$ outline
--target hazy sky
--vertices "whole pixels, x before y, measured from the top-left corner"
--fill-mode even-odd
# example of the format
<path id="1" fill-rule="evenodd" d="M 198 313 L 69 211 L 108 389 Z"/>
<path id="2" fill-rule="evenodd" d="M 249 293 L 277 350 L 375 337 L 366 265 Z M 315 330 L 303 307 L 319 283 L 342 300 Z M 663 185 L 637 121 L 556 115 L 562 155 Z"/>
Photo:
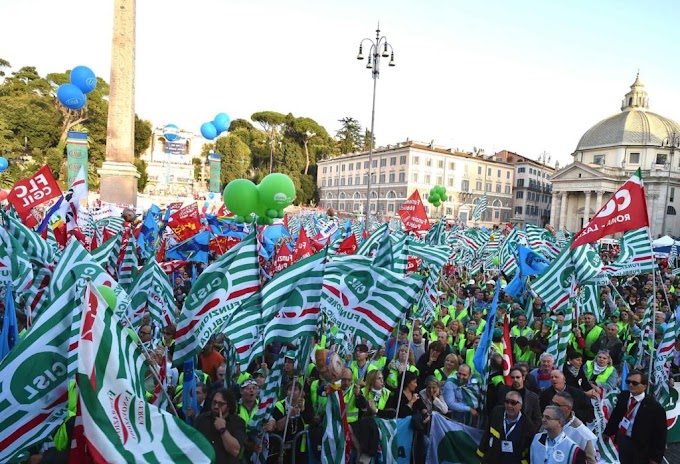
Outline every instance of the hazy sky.
<path id="1" fill-rule="evenodd" d="M 650 96 L 650 110 L 680 121 L 680 56 L 676 52 L 680 39 L 680 2 L 616 0 L 598 1 L 499 0 L 459 1 L 261 0 L 239 1 L 217 0 L 137 0 L 136 112 L 157 126 L 173 123 L 198 133 L 200 125 L 224 110 L 233 118 L 249 118 L 254 111 L 270 110 L 313 118 L 334 134 L 342 117 L 355 117 L 365 128 L 371 125 L 372 74 L 355 58 L 361 38 L 374 37 L 377 22 L 395 50 L 396 67 L 388 68 L 384 60 L 377 88 L 375 132 L 379 146 L 409 139 L 470 151 L 476 146 L 489 152 L 506 149 L 534 158 L 545 150 L 563 165 L 568 163 L 582 133 L 597 122 L 616 113 L 638 70 Z M 64 71 L 78 65 L 88 66 L 109 81 L 113 0 L 0 0 L 0 57 L 9 61 L 14 70 L 27 65 L 36 66 L 41 74 Z"/>

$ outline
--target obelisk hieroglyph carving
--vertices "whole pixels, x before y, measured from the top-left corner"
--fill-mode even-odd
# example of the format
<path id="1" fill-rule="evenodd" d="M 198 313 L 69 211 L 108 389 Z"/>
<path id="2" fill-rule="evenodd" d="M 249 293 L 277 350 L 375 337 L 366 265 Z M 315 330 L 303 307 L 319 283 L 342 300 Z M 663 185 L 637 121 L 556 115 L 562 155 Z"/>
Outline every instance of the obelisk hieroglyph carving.
<path id="1" fill-rule="evenodd" d="M 135 112 L 134 108 L 135 90 L 135 58 L 136 0 L 114 0 L 114 10 L 108 118 L 105 162 L 99 172 L 101 178 L 100 195 L 102 201 L 115 203 L 137 205 L 137 183 L 139 174 L 134 165 L 134 144 Z"/>

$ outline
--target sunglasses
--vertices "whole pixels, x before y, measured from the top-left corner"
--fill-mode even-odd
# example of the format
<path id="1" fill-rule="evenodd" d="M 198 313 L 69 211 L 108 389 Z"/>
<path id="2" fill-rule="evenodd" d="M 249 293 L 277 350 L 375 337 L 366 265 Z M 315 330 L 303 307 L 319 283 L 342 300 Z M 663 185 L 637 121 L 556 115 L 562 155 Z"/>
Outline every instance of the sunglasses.
<path id="1" fill-rule="evenodd" d="M 506 399 L 505 400 L 505 404 L 509 404 L 513 406 L 520 404 L 520 402 L 516 400 Z"/>
<path id="2" fill-rule="evenodd" d="M 627 384 L 633 386 L 637 386 L 641 384 L 641 382 L 633 380 L 628 380 L 627 378 L 626 383 Z"/>

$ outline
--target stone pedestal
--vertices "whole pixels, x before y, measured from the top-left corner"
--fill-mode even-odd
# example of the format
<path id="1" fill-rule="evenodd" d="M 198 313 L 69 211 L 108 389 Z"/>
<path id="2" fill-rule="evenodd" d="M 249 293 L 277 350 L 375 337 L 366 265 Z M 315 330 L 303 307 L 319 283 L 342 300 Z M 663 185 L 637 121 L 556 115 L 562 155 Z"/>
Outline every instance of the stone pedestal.
<path id="1" fill-rule="evenodd" d="M 98 172 L 100 176 L 100 197 L 102 201 L 119 204 L 132 205 L 136 206 L 137 202 L 137 188 L 140 175 L 136 168 L 133 164 L 128 162 L 108 161 L 104 161 L 101 168 Z"/>

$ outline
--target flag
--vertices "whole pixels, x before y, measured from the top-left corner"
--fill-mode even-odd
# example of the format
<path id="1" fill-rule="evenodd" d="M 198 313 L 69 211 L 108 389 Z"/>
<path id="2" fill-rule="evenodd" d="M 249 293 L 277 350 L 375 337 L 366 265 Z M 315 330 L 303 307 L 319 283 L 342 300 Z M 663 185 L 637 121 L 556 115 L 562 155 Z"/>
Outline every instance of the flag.
<path id="1" fill-rule="evenodd" d="M 668 260 L 669 266 L 673 268 L 677 267 L 677 265 L 676 261 L 678 256 L 678 252 L 676 244 L 675 245 L 675 241 L 671 247 L 671 248 Z"/>
<path id="2" fill-rule="evenodd" d="M 250 429 L 257 430 L 256 442 L 261 444 L 263 449 L 259 455 L 253 454 L 251 463 L 263 464 L 267 461 L 269 444 L 268 434 L 262 431 L 263 423 L 271 418 L 273 410 L 278 399 L 278 393 L 281 386 L 282 375 L 283 371 L 284 357 L 280 356 L 274 363 L 267 378 L 264 388 L 260 390 L 259 397 L 258 408 L 251 420 L 249 424 L 246 424 Z"/>
<path id="3" fill-rule="evenodd" d="M 664 329 L 663 333 L 663 337 L 655 353 L 653 360 L 651 379 L 653 379 L 653 390 L 654 396 L 665 409 L 671 401 L 671 396 L 669 383 L 670 367 L 675 352 L 676 330 L 676 315 L 675 311 L 671 311 L 671 316 Z"/>
<path id="4" fill-rule="evenodd" d="M 479 462 L 477 451 L 483 432 L 481 429 L 474 428 L 446 418 L 437 412 L 433 412 L 431 420 L 430 439 L 429 449 L 427 455 L 427 464 L 460 464 L 475 463 Z"/>
<path id="5" fill-rule="evenodd" d="M 7 232 L 4 228 L 0 227 L 0 286 L 6 287 L 10 285 L 18 292 L 22 292 L 28 289 L 32 285 L 34 275 L 32 266 L 28 255 L 15 238 Z"/>
<path id="6" fill-rule="evenodd" d="M 377 464 L 392 464 L 397 462 L 397 458 L 399 455 L 399 444 L 397 440 L 397 419 L 384 419 L 376 417 L 372 417 L 376 424 L 379 432 L 380 448 L 380 455 L 379 459 L 376 459 Z M 410 463 L 410 458 L 405 461 Z"/>
<path id="7" fill-rule="evenodd" d="M 90 454 L 97 463 L 116 462 L 141 462 L 208 463 L 215 461 L 214 451 L 211 445 L 199 431 L 183 423 L 176 417 L 145 401 L 144 376 L 148 366 L 137 345 L 110 310 L 92 283 L 88 283 L 83 302 L 83 313 L 79 344 L 77 383 L 84 432 Z"/>
<path id="8" fill-rule="evenodd" d="M 481 219 L 486 209 L 488 201 L 485 193 L 479 200 L 475 205 L 472 215 L 475 222 L 481 221 Z"/>
<path id="9" fill-rule="evenodd" d="M 14 184 L 7 197 L 7 201 L 11 204 L 27 226 L 34 227 L 38 223 L 31 214 L 31 209 L 51 199 L 61 196 L 62 192 L 49 167 L 44 164 L 32 177 L 18 181 Z"/>
<path id="10" fill-rule="evenodd" d="M 444 267 L 448 262 L 453 253 L 451 247 L 447 245 L 440 246 L 434 245 L 427 245 L 414 239 L 413 237 L 407 237 L 406 248 L 407 246 L 408 254 L 420 258 L 429 265 L 432 266 Z"/>
<path id="11" fill-rule="evenodd" d="M 522 245 L 517 245 L 518 257 L 517 263 L 522 276 L 536 275 L 540 275 L 549 267 L 550 263 L 547 259 L 535 252 L 529 248 Z"/>
<path id="12" fill-rule="evenodd" d="M 328 319 L 334 322 L 336 327 L 347 334 L 366 338 L 374 346 L 381 346 L 397 324 L 412 306 L 417 295 L 424 283 L 422 278 L 417 279 L 412 275 L 406 276 L 372 266 L 361 260 L 346 259 L 341 261 L 332 261 L 327 264 L 323 283 L 322 310 Z"/>
<path id="13" fill-rule="evenodd" d="M 274 266 L 273 273 L 275 274 L 282 271 L 288 267 L 293 263 L 293 255 L 287 243 L 283 242 L 280 246 L 276 254 L 274 261 L 273 268 Z"/>
<path id="14" fill-rule="evenodd" d="M 297 260 L 306 258 L 312 255 L 313 251 L 304 228 L 301 228 L 299 233 L 295 247 L 293 253 L 293 262 L 297 261 Z"/>
<path id="15" fill-rule="evenodd" d="M 147 306 L 151 319 L 158 323 L 160 327 L 166 327 L 169 325 L 175 325 L 177 308 L 173 292 L 173 288 L 168 275 L 163 270 L 157 261 L 152 260 L 152 281 L 148 293 L 148 302 Z"/>
<path id="16" fill-rule="evenodd" d="M 512 346 L 510 338 L 509 321 L 509 315 L 505 314 L 504 320 L 503 341 L 503 373 L 505 384 L 509 386 L 512 385 L 512 380 L 510 376 L 510 370 L 513 365 L 513 361 Z"/>
<path id="17" fill-rule="evenodd" d="M 339 398 L 343 394 L 341 390 L 332 389 L 328 392 L 327 397 L 323 427 L 324 431 L 322 440 L 321 459 L 321 464 L 339 464 L 348 462 L 345 457 L 346 446 L 351 446 L 351 443 L 346 443 L 345 428 L 347 425 L 346 415 L 344 415 L 342 410 L 344 405 Z"/>
<path id="18" fill-rule="evenodd" d="M 574 264 L 572 263 L 570 250 L 567 245 L 561 252 L 555 260 L 550 265 L 547 270 L 531 283 L 532 288 L 544 301 L 547 307 L 553 312 L 565 306 L 568 302 L 572 286 L 575 276 Z"/>
<path id="19" fill-rule="evenodd" d="M 208 231 L 203 231 L 198 234 L 190 237 L 186 240 L 178 244 L 172 248 L 166 251 L 166 259 L 174 259 L 199 262 L 208 263 L 210 232 Z"/>
<path id="20" fill-rule="evenodd" d="M 484 380 L 486 377 L 486 369 L 488 364 L 489 350 L 492 342 L 493 332 L 495 325 L 496 314 L 500 290 L 501 285 L 496 285 L 494 296 L 491 307 L 488 314 L 486 324 L 482 333 L 478 347 L 475 351 L 475 353 L 473 361 L 475 369 Z"/>
<path id="21" fill-rule="evenodd" d="M 656 261 L 654 255 L 648 226 L 640 229 L 626 231 L 621 240 L 620 252 L 615 261 L 602 267 L 602 272 L 608 275 L 613 276 L 631 275 L 654 272 L 657 271 Z M 669 256 L 669 265 L 672 259 Z M 673 248 L 671 248 L 671 257 L 673 252 Z"/>
<path id="22" fill-rule="evenodd" d="M 173 213 L 169 216 L 168 224 L 177 237 L 179 241 L 183 241 L 199 233 L 202 228 L 202 225 L 200 220 L 198 206 L 196 202 L 193 202 Z M 219 224 L 219 221 L 214 216 L 210 216 L 209 225 L 211 220 L 213 220 Z"/>
<path id="23" fill-rule="evenodd" d="M 2 330 L 0 334 L 0 361 L 6 357 L 19 339 L 19 333 L 17 324 L 13 293 L 11 283 L 5 287 L 4 310 Z"/>
<path id="24" fill-rule="evenodd" d="M 93 260 L 113 276 L 117 276 L 117 263 L 120 252 L 122 241 L 122 234 L 118 233 L 117 235 L 104 242 L 91 253 Z"/>
<path id="25" fill-rule="evenodd" d="M 135 248 L 135 241 L 130 228 L 126 228 L 124 232 L 121 246 L 122 254 L 122 260 L 119 254 L 118 261 L 119 266 L 118 277 L 118 282 L 125 290 L 130 290 L 136 276 L 137 275 L 138 259 Z"/>
<path id="26" fill-rule="evenodd" d="M 611 409 L 606 407 L 607 400 L 605 398 L 605 394 L 612 395 L 610 394 L 618 395 L 618 389 L 608 389 L 602 388 L 596 398 L 592 400 L 595 418 L 591 425 L 593 434 L 598 438 L 594 445 L 598 464 L 617 464 L 620 462 L 617 448 L 616 447 L 609 436 L 604 435 L 604 430 L 610 417 Z"/>
<path id="27" fill-rule="evenodd" d="M 0 209 L 0 215 L 2 216 L 4 225 L 10 235 L 16 239 L 18 243 L 25 251 L 33 264 L 46 265 L 52 265 L 55 257 L 53 250 L 42 237 L 13 217 L 5 213 L 4 209 Z"/>
<path id="28" fill-rule="evenodd" d="M 81 166 L 80 170 L 69 189 L 65 195 L 58 212 L 65 224 L 67 232 L 73 230 L 77 225 L 78 216 L 81 207 L 80 204 L 81 200 L 86 199 L 88 193 L 87 188 L 85 167 Z"/>
<path id="29" fill-rule="evenodd" d="M 585 244 L 592 243 L 608 235 L 649 226 L 647 207 L 640 167 L 633 175 L 612 197 L 576 235 L 570 246 L 572 249 Z"/>
<path id="30" fill-rule="evenodd" d="M 25 451 L 44 442 L 67 417 L 68 387 L 68 378 L 74 374 L 76 369 L 77 329 L 80 325 L 80 312 L 76 310 L 79 298 L 70 287 L 64 292 L 53 296 L 48 307 L 36 319 L 32 327 L 0 363 L 0 462 L 4 463 L 16 459 Z M 41 389 L 34 382 L 37 378 Z"/>
<path id="31" fill-rule="evenodd" d="M 405 230 L 410 231 L 426 231 L 431 227 L 419 193 L 416 189 L 407 200 L 402 205 L 399 209 L 398 213 L 402 220 Z"/>
<path id="32" fill-rule="evenodd" d="M 574 269 L 574 275 L 577 283 L 589 281 L 597 275 L 601 273 L 602 267 L 602 262 L 598 252 L 589 243 L 575 248 L 571 246 L 571 258 Z"/>
<path id="33" fill-rule="evenodd" d="M 137 244 L 140 250 L 140 254 L 143 259 L 155 253 L 157 239 L 159 235 L 159 228 L 154 211 L 154 205 L 147 211 L 141 227 L 137 239 Z"/>
<path id="34" fill-rule="evenodd" d="M 248 297 L 259 290 L 259 263 L 257 257 L 257 243 L 255 233 L 251 234 L 205 269 L 193 285 L 185 300 L 177 327 L 175 343 L 174 364 L 181 364 L 188 358 L 197 354 L 211 336 L 223 327 L 238 306 Z"/>
<path id="35" fill-rule="evenodd" d="M 194 359 L 190 358 L 185 361 L 183 367 L 183 377 L 182 400 L 182 410 L 185 414 L 186 422 L 188 423 L 192 420 L 188 414 L 188 408 L 190 408 L 197 414 L 199 414 L 196 387 L 197 389 L 196 377 L 194 367 Z"/>

